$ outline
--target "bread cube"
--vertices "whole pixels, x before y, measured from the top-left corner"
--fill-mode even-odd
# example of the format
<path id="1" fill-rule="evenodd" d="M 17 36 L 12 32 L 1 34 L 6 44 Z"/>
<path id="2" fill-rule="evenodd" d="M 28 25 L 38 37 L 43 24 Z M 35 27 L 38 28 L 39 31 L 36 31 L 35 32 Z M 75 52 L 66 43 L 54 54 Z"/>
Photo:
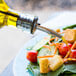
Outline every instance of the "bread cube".
<path id="1" fill-rule="evenodd" d="M 51 71 L 55 71 L 56 70 L 60 67 L 61 67 L 62 64 L 63 66 L 63 60 L 59 55 L 55 55 L 53 58 L 49 59 L 49 67 Z"/>
<path id="2" fill-rule="evenodd" d="M 74 43 L 72 42 L 76 41 L 76 29 L 68 29 L 70 30 L 66 30 L 64 34 L 64 36 L 65 40 L 66 40 L 70 43 Z"/>
<path id="3" fill-rule="evenodd" d="M 44 58 L 40 58 L 42 59 L 39 59 L 40 71 L 40 73 L 48 73 L 49 69 L 48 71 L 49 62 L 48 59 Z"/>

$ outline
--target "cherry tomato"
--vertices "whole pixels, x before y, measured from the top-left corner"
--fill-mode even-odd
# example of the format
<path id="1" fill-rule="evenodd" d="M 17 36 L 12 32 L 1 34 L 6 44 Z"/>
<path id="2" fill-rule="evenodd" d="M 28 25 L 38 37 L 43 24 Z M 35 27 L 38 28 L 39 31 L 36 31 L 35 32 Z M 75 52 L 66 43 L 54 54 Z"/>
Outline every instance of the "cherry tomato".
<path id="1" fill-rule="evenodd" d="M 60 55 L 65 56 L 69 50 L 72 46 L 72 44 L 68 43 L 68 47 L 66 44 L 60 45 L 59 50 Z"/>
<path id="2" fill-rule="evenodd" d="M 72 58 L 76 58 L 76 49 L 75 49 L 71 51 L 70 57 Z"/>
<path id="3" fill-rule="evenodd" d="M 70 44 L 69 42 L 68 45 L 71 49 L 72 45 L 71 42 Z"/>
<path id="4" fill-rule="evenodd" d="M 37 56 L 38 52 L 33 51 L 29 51 L 28 53 L 27 51 L 27 55 L 26 58 L 31 62 L 37 62 Z"/>

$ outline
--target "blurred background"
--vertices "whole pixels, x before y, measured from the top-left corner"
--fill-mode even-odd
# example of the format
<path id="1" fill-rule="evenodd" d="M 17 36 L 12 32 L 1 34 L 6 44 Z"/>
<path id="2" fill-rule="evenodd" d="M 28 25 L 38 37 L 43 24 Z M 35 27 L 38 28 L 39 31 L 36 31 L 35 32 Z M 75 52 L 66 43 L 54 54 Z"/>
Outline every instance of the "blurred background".
<path id="1" fill-rule="evenodd" d="M 27 13 L 30 13 L 38 16 L 41 23 L 45 22 L 49 16 L 53 14 L 54 13 L 61 11 L 71 11 L 76 10 L 76 0 L 5 0 L 8 5 L 13 9 Z"/>
<path id="2" fill-rule="evenodd" d="M 57 13 L 65 11 L 76 11 L 76 0 L 4 0 L 10 8 L 23 13 L 27 13 L 35 15 L 39 17 L 39 22 L 41 23 L 45 23 L 50 17 L 56 13 Z M 17 29 L 8 27 L 3 27 L 5 28 L 0 29 L 0 71 L 1 73 L 4 69 L 11 61 L 17 54 L 19 51 L 27 41 L 31 39 L 32 37 L 31 35 L 24 33 L 21 31 Z"/>

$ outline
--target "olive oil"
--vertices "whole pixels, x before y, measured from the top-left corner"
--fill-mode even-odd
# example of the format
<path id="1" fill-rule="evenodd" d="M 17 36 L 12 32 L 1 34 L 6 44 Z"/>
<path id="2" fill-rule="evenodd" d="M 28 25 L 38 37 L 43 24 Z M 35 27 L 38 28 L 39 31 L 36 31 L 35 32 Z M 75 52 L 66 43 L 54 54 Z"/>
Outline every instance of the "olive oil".
<path id="1" fill-rule="evenodd" d="M 16 22 L 14 21 L 17 21 L 17 18 L 12 16 L 1 13 L 0 14 L 0 27 L 2 27 L 6 25 L 11 25 L 16 26 Z M 5 4 L 4 0 L 0 0 L 0 11 L 9 12 L 10 12 L 9 9 L 10 9 L 6 3 Z"/>
<path id="2" fill-rule="evenodd" d="M 6 25 L 6 26 L 10 26 L 11 25 L 15 27 L 20 28 L 23 30 L 25 30 L 31 33 L 32 35 L 34 33 L 37 28 L 39 30 L 45 32 L 49 34 L 51 34 L 60 38 L 63 36 L 59 34 L 55 31 L 51 29 L 41 26 L 40 22 L 39 24 L 38 21 L 38 17 L 37 16 L 33 16 L 28 14 L 23 14 L 22 12 L 22 14 L 13 10 L 11 10 L 8 6 L 4 1 L 5 0 L 0 0 L 0 27 L 2 27 Z"/>
<path id="3" fill-rule="evenodd" d="M 23 29 L 29 31 L 29 29 L 32 34 L 34 31 L 35 31 L 37 22 L 38 21 L 38 17 L 37 16 L 33 16 L 28 14 L 23 14 L 19 12 L 17 12 L 9 8 L 8 5 L 3 1 L 5 0 L 0 0 L 0 27 L 6 26 L 10 26 L 11 25 L 15 27 L 20 28 L 23 30 Z"/>

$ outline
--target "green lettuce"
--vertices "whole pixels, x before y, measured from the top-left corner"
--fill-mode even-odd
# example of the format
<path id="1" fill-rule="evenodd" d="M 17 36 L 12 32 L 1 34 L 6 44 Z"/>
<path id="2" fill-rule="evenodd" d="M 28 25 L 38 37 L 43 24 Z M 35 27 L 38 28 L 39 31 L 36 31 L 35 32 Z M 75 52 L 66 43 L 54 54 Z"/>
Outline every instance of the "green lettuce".
<path id="1" fill-rule="evenodd" d="M 61 73 L 63 72 L 63 68 L 65 68 L 63 66 L 61 67 L 57 70 L 53 72 L 50 72 L 46 74 L 42 74 L 40 73 L 40 69 L 38 64 L 30 63 L 27 68 L 29 70 L 33 73 L 34 76 L 57 76 Z"/>
<path id="2" fill-rule="evenodd" d="M 64 71 L 70 71 L 68 72 L 76 73 L 76 64 L 66 64 L 68 65 L 64 65 Z"/>
<path id="3" fill-rule="evenodd" d="M 41 74 L 40 71 L 39 65 L 36 63 L 30 63 L 27 68 L 29 70 L 33 73 L 34 76 L 76 76 L 76 64 L 70 64 L 64 65 L 57 70 L 53 72 L 50 72 L 46 74 Z"/>

